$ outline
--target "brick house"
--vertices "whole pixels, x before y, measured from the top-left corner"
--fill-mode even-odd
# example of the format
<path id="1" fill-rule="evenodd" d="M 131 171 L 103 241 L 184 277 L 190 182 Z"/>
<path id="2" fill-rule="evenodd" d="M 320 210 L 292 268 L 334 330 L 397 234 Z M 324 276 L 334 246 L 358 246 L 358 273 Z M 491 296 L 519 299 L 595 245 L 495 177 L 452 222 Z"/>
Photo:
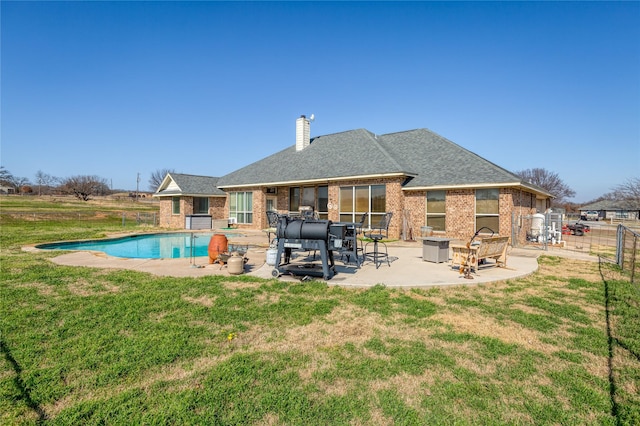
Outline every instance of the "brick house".
<path id="1" fill-rule="evenodd" d="M 197 217 L 211 217 L 212 221 L 221 220 L 227 225 L 227 214 L 225 213 L 227 194 L 217 187 L 218 178 L 214 177 L 172 173 L 168 173 L 163 180 L 153 196 L 160 198 L 159 226 L 170 228 L 185 228 L 190 218 Z"/>
<path id="2" fill-rule="evenodd" d="M 210 214 L 220 218 L 233 217 L 241 228 L 262 229 L 267 227 L 266 211 L 275 210 L 281 213 L 297 213 L 300 206 L 311 206 L 321 219 L 355 223 L 363 212 L 369 213 L 367 226 L 375 223 L 386 211 L 394 214 L 389 230 L 390 237 L 409 239 L 419 235 L 422 227 L 430 226 L 436 235 L 467 239 L 478 229 L 487 227 L 502 235 L 523 240 L 526 232 L 520 219 L 549 207 L 551 195 L 543 189 L 524 181 L 514 174 L 426 129 L 422 129 L 379 135 L 360 129 L 310 138 L 310 122 L 304 115 L 296 120 L 296 144 L 217 179 L 216 190 L 226 194 L 226 198 L 216 198 Z M 179 219 L 170 223 L 164 220 L 168 202 L 161 198 L 161 226 L 170 226 L 179 223 Z M 154 196 L 163 197 L 162 185 Z M 221 195 L 209 189 L 212 199 Z"/>

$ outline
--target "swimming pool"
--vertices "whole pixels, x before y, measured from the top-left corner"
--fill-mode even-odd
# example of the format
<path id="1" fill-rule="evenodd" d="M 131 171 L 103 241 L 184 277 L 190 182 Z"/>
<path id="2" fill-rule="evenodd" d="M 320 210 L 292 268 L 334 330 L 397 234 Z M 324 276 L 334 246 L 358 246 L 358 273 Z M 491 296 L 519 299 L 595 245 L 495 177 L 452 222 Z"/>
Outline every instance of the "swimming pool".
<path id="1" fill-rule="evenodd" d="M 51 243 L 37 245 L 36 248 L 53 250 L 100 251 L 114 257 L 159 259 L 164 258 L 188 258 L 192 256 L 208 256 L 208 244 L 214 233 L 200 233 L 183 232 L 179 233 L 169 233 L 134 235 L 109 239 Z M 241 237 L 243 234 L 233 233 L 224 233 L 229 238 Z M 230 250 L 234 249 L 231 244 Z"/>

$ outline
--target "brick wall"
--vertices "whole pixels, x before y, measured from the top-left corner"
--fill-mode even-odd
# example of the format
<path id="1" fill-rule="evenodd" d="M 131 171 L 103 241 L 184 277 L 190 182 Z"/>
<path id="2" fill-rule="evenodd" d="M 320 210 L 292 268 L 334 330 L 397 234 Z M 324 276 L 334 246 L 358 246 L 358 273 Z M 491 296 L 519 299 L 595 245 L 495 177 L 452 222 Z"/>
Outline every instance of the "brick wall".
<path id="1" fill-rule="evenodd" d="M 209 207 L 208 214 L 212 216 L 212 220 L 228 219 L 228 209 L 226 208 L 227 198 L 229 197 L 209 197 Z"/>
<path id="2" fill-rule="evenodd" d="M 404 196 L 405 214 L 407 218 L 407 224 L 410 229 L 411 235 L 409 235 L 409 228 L 406 232 L 406 238 L 410 238 L 415 239 L 421 236 L 421 227 L 425 226 L 426 220 L 425 222 L 426 191 L 404 191 Z"/>
<path id="3" fill-rule="evenodd" d="M 160 218 L 159 223 L 161 227 L 173 228 L 177 228 L 181 229 L 185 227 L 185 216 L 193 213 L 193 197 L 181 197 L 180 202 L 180 215 L 173 215 L 172 201 L 172 197 L 160 197 Z"/>
<path id="4" fill-rule="evenodd" d="M 466 239 L 475 233 L 475 189 L 458 189 L 456 190 L 448 190 L 446 193 L 446 200 L 445 204 L 446 208 L 445 228 L 447 237 Z"/>
<path id="5" fill-rule="evenodd" d="M 159 208 L 160 212 L 159 227 L 184 229 L 186 216 L 193 214 L 193 197 L 181 197 L 180 202 L 180 214 L 176 215 L 172 213 L 173 209 L 172 197 L 160 197 Z M 228 210 L 226 208 L 226 197 L 209 197 L 209 205 L 208 214 L 211 215 L 213 220 L 220 219 L 226 219 Z"/>
<path id="6" fill-rule="evenodd" d="M 389 236 L 393 239 L 400 239 L 402 235 L 404 218 L 413 233 L 405 236 L 415 238 L 420 236 L 420 228 L 425 225 L 425 205 L 426 191 L 402 191 L 403 179 L 399 178 L 386 179 L 354 180 L 328 184 L 328 193 L 330 208 L 328 214 L 329 220 L 339 221 L 339 187 L 350 186 L 386 184 L 386 210 L 393 213 L 393 218 L 389 228 Z M 515 188 L 500 188 L 499 199 L 499 234 L 505 236 L 515 235 L 519 241 L 525 241 L 527 228 L 520 218 L 536 213 L 534 194 Z M 475 233 L 475 189 L 456 189 L 446 191 L 446 232 L 437 234 L 452 238 L 466 240 Z M 160 202 L 160 226 L 179 229 L 184 228 L 186 215 L 193 214 L 193 197 L 181 197 L 181 215 L 172 215 L 172 197 L 161 197 Z M 263 188 L 251 187 L 242 191 L 253 191 L 253 223 L 237 225 L 242 229 L 263 229 L 268 226 L 265 211 L 267 195 Z M 209 197 L 209 213 L 214 220 L 228 218 L 229 202 L 228 197 Z M 279 213 L 287 213 L 289 206 L 289 187 L 279 187 L 277 194 L 277 208 Z M 517 220 L 512 230 L 512 217 Z"/>

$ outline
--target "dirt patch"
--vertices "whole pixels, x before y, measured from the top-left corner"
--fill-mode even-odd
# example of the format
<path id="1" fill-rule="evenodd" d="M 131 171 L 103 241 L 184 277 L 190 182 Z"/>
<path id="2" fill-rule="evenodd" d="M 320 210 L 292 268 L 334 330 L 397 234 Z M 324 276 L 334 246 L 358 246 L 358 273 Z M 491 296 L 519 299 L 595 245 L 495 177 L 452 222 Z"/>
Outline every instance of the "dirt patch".
<path id="1" fill-rule="evenodd" d="M 212 298 L 206 295 L 203 295 L 197 298 L 196 298 L 188 296 L 182 296 L 182 299 L 190 303 L 201 305 L 207 307 L 211 307 L 215 304 L 216 298 Z"/>
<path id="2" fill-rule="evenodd" d="M 31 288 L 36 289 L 39 295 L 44 296 L 53 296 L 57 293 L 54 287 L 44 283 L 35 282 L 31 283 L 20 284 L 19 287 L 26 288 Z"/>
<path id="3" fill-rule="evenodd" d="M 88 297 L 107 294 L 112 293 L 117 293 L 120 291 L 120 287 L 107 283 L 91 283 L 83 279 L 79 279 L 68 285 L 69 290 L 72 294 L 84 297 Z"/>
<path id="4" fill-rule="evenodd" d="M 348 342 L 358 345 L 363 343 L 375 336 L 380 327 L 380 317 L 365 310 L 351 306 L 335 308 L 328 316 L 321 320 L 317 320 L 307 325 L 291 328 L 281 331 L 268 330 L 266 333 L 262 327 L 257 327 L 238 334 L 238 344 L 246 344 L 251 346 L 252 350 L 265 351 L 297 351 L 303 354 L 315 353 L 320 348 L 340 346 Z"/>
<path id="5" fill-rule="evenodd" d="M 261 303 L 264 304 L 272 304 L 277 303 L 279 302 L 281 298 L 281 294 L 275 293 L 264 292 L 255 296 L 256 301 Z"/>
<path id="6" fill-rule="evenodd" d="M 264 283 L 254 282 L 238 282 L 226 281 L 221 284 L 226 288 L 231 289 L 240 289 L 247 288 L 256 289 L 262 286 L 263 284 Z"/>
<path id="7" fill-rule="evenodd" d="M 372 381 L 369 387 L 373 393 L 389 389 L 395 390 L 401 395 L 403 400 L 408 406 L 420 411 L 421 409 L 421 401 L 423 397 L 431 395 L 429 387 L 434 385 L 432 378 L 427 376 L 421 376 L 411 375 L 404 373 L 382 380 Z"/>
<path id="8" fill-rule="evenodd" d="M 516 323 L 508 322 L 504 324 L 498 323 L 495 319 L 483 316 L 474 309 L 470 309 L 466 311 L 453 314 L 446 313 L 436 314 L 433 318 L 451 326 L 456 332 L 463 333 L 470 333 L 486 337 L 496 338 L 506 343 L 516 344 L 528 349 L 550 354 L 557 350 L 555 346 L 541 342 L 537 332 L 527 329 Z"/>
<path id="9" fill-rule="evenodd" d="M 602 280 L 598 263 L 589 261 L 573 260 L 563 260 L 557 264 L 553 264 L 542 260 L 539 264 L 539 274 L 544 275 L 551 275 L 566 278 L 573 278 L 584 279 L 591 282 L 598 282 Z"/>

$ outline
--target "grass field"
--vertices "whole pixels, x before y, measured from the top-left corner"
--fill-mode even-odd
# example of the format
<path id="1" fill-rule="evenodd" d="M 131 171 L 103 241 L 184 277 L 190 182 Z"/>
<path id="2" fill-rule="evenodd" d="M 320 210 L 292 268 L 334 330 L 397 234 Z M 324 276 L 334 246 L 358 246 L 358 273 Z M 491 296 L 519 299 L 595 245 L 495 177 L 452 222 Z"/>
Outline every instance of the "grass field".
<path id="1" fill-rule="evenodd" d="M 115 223 L 96 221 L 90 224 L 47 222 L 36 226 L 0 215 L 0 424 L 216 424 L 295 425 L 551 424 L 640 425 L 640 288 L 629 283 L 612 265 L 541 256 L 539 272 L 527 278 L 490 284 L 402 291 L 378 286 L 364 290 L 345 289 L 316 282 L 290 283 L 246 277 L 163 278 L 136 272 L 59 266 L 47 260 L 56 253 L 25 253 L 20 246 L 45 241 L 99 237 L 122 229 Z"/>

